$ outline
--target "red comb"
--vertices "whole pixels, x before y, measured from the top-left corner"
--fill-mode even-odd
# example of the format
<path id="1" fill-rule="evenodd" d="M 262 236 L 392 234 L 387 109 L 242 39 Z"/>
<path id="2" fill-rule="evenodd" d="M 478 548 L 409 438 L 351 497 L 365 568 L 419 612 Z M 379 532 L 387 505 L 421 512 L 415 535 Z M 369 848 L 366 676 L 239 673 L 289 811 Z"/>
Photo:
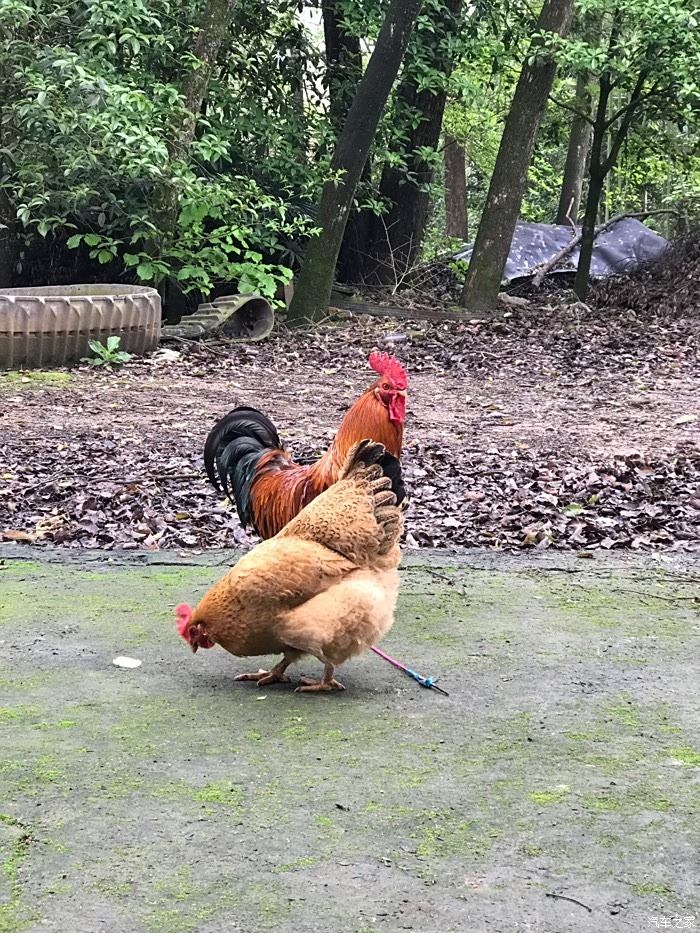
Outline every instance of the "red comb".
<path id="1" fill-rule="evenodd" d="M 391 379 L 398 390 L 405 390 L 407 387 L 407 376 L 403 367 L 394 356 L 390 357 L 387 353 L 382 353 L 375 351 L 370 354 L 369 359 L 369 363 L 371 368 L 380 375 L 384 375 Z"/>
<path id="2" fill-rule="evenodd" d="M 177 626 L 179 634 L 185 639 L 188 626 L 192 618 L 192 608 L 187 604 L 181 604 L 176 607 L 175 612 L 177 619 Z"/>

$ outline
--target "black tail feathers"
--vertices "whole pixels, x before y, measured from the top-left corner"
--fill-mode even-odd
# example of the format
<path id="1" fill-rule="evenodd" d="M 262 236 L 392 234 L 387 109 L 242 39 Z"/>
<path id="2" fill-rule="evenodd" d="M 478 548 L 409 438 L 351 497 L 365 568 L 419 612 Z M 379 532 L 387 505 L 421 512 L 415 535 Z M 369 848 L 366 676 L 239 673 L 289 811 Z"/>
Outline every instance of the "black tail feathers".
<path id="1" fill-rule="evenodd" d="M 400 461 L 390 453 L 385 452 L 380 462 L 384 475 L 391 479 L 392 490 L 396 496 L 397 506 L 406 500 L 406 490 L 403 478 Z"/>
<path id="2" fill-rule="evenodd" d="M 355 463 L 362 463 L 366 465 L 377 464 L 381 467 L 383 474 L 390 479 L 393 493 L 394 492 L 398 506 L 406 499 L 406 490 L 403 479 L 400 461 L 386 450 L 380 443 L 367 439 L 360 442 L 351 454 L 352 459 L 349 463 L 347 460 L 342 473 L 347 473 Z"/>
<path id="3" fill-rule="evenodd" d="M 270 419 L 254 408 L 238 407 L 220 419 L 214 426 L 207 437 L 204 450 L 204 464 L 209 479 L 216 489 L 223 492 L 235 502 L 240 520 L 244 527 L 253 525 L 251 490 L 252 483 L 259 460 L 265 453 L 282 448 L 277 431 Z"/>

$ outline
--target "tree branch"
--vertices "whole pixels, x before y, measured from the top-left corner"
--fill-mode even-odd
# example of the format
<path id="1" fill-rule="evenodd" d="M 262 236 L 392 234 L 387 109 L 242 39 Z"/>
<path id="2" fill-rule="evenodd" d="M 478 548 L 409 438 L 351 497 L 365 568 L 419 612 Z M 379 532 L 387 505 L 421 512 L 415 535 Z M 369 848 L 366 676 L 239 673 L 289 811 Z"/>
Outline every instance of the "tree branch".
<path id="1" fill-rule="evenodd" d="M 648 74 L 648 69 L 643 69 L 640 74 L 630 99 L 630 103 L 623 117 L 619 128 L 610 148 L 607 159 L 605 159 L 601 166 L 604 177 L 615 164 L 621 147 L 629 129 L 642 96 L 642 90 Z"/>
<path id="2" fill-rule="evenodd" d="M 633 106 L 636 109 L 642 101 L 647 101 L 654 97 L 659 91 L 659 85 L 656 84 L 651 87 L 647 93 L 640 95 L 632 105 L 632 98 L 625 106 L 620 108 L 614 115 L 606 120 L 605 129 L 607 130 Z"/>
<path id="3" fill-rule="evenodd" d="M 565 102 L 557 99 L 554 95 L 550 94 L 549 98 L 554 104 L 584 120 L 592 126 L 595 125 L 594 121 L 588 114 Z"/>
<path id="4" fill-rule="evenodd" d="M 536 288 L 540 287 L 545 277 L 557 267 L 581 242 L 583 230 L 577 234 L 553 256 L 536 270 L 531 284 Z M 633 218 L 641 219 L 660 214 L 672 214 L 680 217 L 679 211 L 672 209 L 659 209 L 640 212 L 621 213 L 614 216 L 594 229 L 594 241 L 601 234 L 618 222 L 624 219 Z"/>

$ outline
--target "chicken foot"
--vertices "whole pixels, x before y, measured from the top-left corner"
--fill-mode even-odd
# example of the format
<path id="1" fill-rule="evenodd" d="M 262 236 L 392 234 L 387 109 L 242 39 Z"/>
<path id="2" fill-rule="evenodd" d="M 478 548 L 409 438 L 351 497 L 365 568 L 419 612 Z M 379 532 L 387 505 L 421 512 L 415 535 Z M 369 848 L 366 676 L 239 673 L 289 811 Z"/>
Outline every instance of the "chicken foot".
<path id="1" fill-rule="evenodd" d="M 316 692 L 338 690 L 345 690 L 344 686 L 334 678 L 334 665 L 329 663 L 325 663 L 324 673 L 320 681 L 305 677 L 301 678 L 301 685 L 297 687 L 295 692 Z"/>
<path id="2" fill-rule="evenodd" d="M 285 683 L 289 682 L 289 678 L 284 673 L 289 665 L 296 659 L 294 658 L 285 656 L 278 664 L 269 671 L 259 670 L 258 672 L 246 673 L 241 674 L 235 677 L 235 681 L 256 681 L 258 686 L 264 686 L 275 683 Z"/>

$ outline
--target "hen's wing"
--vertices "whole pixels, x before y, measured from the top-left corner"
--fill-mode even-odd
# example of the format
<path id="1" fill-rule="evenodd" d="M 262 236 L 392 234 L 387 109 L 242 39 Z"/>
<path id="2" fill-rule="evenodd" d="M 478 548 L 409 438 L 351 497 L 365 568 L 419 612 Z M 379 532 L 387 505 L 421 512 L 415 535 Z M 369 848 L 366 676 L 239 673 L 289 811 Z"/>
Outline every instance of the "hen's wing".
<path id="1" fill-rule="evenodd" d="M 337 482 L 313 501 L 277 535 L 275 540 L 293 538 L 316 542 L 360 566 L 371 566 L 398 544 L 402 527 L 402 510 L 396 504 L 396 497 L 392 490 L 392 482 L 400 468 L 397 460 L 386 453 L 382 445 L 369 440 L 362 440 L 351 448 Z"/>
<path id="2" fill-rule="evenodd" d="M 241 609 L 251 618 L 258 613 L 271 614 L 298 606 L 337 583 L 339 579 L 357 568 L 353 562 L 338 553 L 332 552 L 317 542 L 291 538 L 282 539 L 278 536 L 260 544 L 238 561 L 222 581 Z"/>

